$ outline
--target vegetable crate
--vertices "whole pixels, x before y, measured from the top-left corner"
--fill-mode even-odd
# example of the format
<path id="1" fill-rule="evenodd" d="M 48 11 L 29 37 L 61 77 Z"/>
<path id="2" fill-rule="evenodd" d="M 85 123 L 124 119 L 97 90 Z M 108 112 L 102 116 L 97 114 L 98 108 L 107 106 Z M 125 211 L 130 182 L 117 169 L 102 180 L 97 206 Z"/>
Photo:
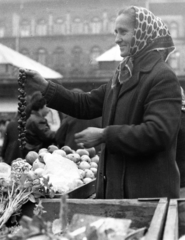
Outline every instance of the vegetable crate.
<path id="1" fill-rule="evenodd" d="M 119 218 L 124 218 L 132 220 L 131 228 L 136 229 L 147 227 L 148 229 L 146 235 L 145 240 L 157 240 L 162 239 L 163 230 L 167 213 L 168 202 L 166 198 L 162 199 L 147 199 L 109 200 L 87 199 L 67 199 L 68 207 L 68 218 L 69 224 L 75 214 L 84 214 L 97 216 Z M 46 212 L 43 216 L 46 221 L 52 221 L 59 216 L 60 203 L 60 199 L 54 199 L 50 200 L 45 198 L 42 203 Z"/>
<path id="2" fill-rule="evenodd" d="M 164 230 L 163 239 L 164 240 L 176 240 L 180 238 L 181 236 L 185 235 L 185 198 L 181 198 L 183 199 L 172 199 L 170 200 L 168 209 L 166 221 Z"/>

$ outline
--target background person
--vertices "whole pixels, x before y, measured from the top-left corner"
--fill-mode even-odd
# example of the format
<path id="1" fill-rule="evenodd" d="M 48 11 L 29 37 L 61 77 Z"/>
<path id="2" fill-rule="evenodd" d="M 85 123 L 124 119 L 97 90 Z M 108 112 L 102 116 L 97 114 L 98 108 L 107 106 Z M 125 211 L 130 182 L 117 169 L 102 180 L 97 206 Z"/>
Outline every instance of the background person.
<path id="1" fill-rule="evenodd" d="M 84 147 L 91 147 L 101 144 L 101 155 L 98 169 L 96 189 L 96 194 L 97 198 L 117 199 L 128 198 L 145 198 L 160 197 L 179 198 L 180 182 L 179 173 L 176 161 L 176 149 L 177 135 L 180 127 L 181 109 L 181 100 L 180 85 L 175 74 L 165 61 L 168 59 L 169 55 L 175 48 L 171 36 L 165 24 L 158 18 L 145 8 L 132 6 L 119 12 L 115 24 L 115 42 L 119 45 L 121 54 L 123 60 L 118 67 L 111 81 L 88 93 L 77 93 L 67 90 L 62 86 L 46 80 L 36 72 L 29 70 L 25 70 L 27 77 L 26 85 L 29 90 L 34 89 L 38 89 L 42 91 L 49 107 L 54 108 L 76 118 L 85 119 L 90 119 L 102 116 L 102 128 L 88 128 L 75 135 L 77 144 L 84 144 Z"/>
<path id="2" fill-rule="evenodd" d="M 11 165 L 12 161 L 19 157 L 23 157 L 22 156 L 21 152 L 19 148 L 18 135 L 18 117 L 16 113 L 14 120 L 13 118 L 8 124 L 5 132 L 3 145 L 2 148 L 1 155 L 3 159 L 3 161 L 10 165 Z"/>
<path id="3" fill-rule="evenodd" d="M 46 106 L 46 101 L 43 97 L 41 93 L 37 90 L 32 96 L 30 100 L 30 104 L 29 105 L 31 113 L 29 118 L 27 119 L 26 126 L 26 151 L 36 151 L 36 152 L 43 148 L 47 147 L 55 142 L 55 132 L 51 130 L 49 125 L 45 117 L 48 114 L 49 110 Z"/>

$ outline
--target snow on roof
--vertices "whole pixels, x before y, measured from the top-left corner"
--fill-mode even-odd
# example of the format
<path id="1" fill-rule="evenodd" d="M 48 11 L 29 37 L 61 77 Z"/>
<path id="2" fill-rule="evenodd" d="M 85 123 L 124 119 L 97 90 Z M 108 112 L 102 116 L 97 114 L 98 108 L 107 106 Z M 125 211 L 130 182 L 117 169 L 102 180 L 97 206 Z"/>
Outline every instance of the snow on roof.
<path id="1" fill-rule="evenodd" d="M 16 51 L 2 44 L 0 44 L 0 64 L 11 64 L 19 68 L 25 68 L 37 71 L 38 72 L 45 78 L 48 79 L 59 79 L 63 77 L 61 74 L 51 69 L 36 61 L 35 61 L 28 57 L 23 55 Z"/>
<path id="2" fill-rule="evenodd" d="M 122 59 L 122 57 L 120 55 L 120 49 L 118 45 L 117 45 L 113 47 L 107 51 L 103 53 L 103 54 L 96 58 L 97 63 L 98 62 L 109 61 L 121 61 Z"/>

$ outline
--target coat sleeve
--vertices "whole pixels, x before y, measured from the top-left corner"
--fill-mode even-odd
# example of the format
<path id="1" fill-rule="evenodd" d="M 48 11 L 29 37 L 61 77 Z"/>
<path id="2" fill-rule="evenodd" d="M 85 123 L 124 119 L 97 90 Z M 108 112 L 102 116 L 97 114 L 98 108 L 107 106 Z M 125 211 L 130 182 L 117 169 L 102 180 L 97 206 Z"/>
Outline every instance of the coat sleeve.
<path id="1" fill-rule="evenodd" d="M 180 85 L 173 72 L 169 71 L 161 71 L 156 74 L 152 80 L 150 79 L 147 84 L 148 88 L 147 89 L 148 91 L 144 94 L 140 93 L 142 97 L 143 111 L 142 121 L 138 124 L 130 124 L 116 125 L 108 126 L 105 131 L 105 142 L 108 150 L 113 154 L 119 153 L 134 156 L 151 154 L 152 152 L 168 150 L 176 140 L 180 125 L 181 107 L 181 102 Z M 146 81 L 149 79 L 145 79 Z"/>
<path id="2" fill-rule="evenodd" d="M 102 116 L 102 112 L 104 100 L 104 96 L 106 91 L 106 85 L 102 85 L 97 89 L 87 93 L 79 93 L 68 90 L 61 85 L 54 83 L 50 81 L 48 86 L 44 94 L 45 99 L 46 97 L 48 107 L 52 108 L 78 119 L 88 119 L 97 118 Z"/>

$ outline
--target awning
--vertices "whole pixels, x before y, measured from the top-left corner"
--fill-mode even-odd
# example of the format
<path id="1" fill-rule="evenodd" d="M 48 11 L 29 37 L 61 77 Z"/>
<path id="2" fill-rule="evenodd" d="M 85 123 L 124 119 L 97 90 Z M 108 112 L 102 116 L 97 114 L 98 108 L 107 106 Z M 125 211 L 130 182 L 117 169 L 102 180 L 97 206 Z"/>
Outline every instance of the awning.
<path id="1" fill-rule="evenodd" d="M 17 112 L 18 104 L 18 103 L 17 99 L 10 99 L 4 98 L 6 99 L 1 98 L 0 103 L 0 112 Z"/>
<path id="2" fill-rule="evenodd" d="M 106 62 L 117 61 L 121 61 L 123 59 L 120 55 L 120 49 L 118 45 L 117 45 L 113 47 L 107 51 L 103 53 L 103 54 L 96 58 L 96 61 L 99 62 Z"/>
<path id="3" fill-rule="evenodd" d="M 47 67 L 36 61 L 35 61 L 28 57 L 23 55 L 16 51 L 2 44 L 0 44 L 0 64 L 10 64 L 16 67 L 21 68 L 25 68 L 29 69 L 34 70 L 40 73 L 44 78 L 49 79 L 61 79 L 63 76 L 59 73 Z"/>

